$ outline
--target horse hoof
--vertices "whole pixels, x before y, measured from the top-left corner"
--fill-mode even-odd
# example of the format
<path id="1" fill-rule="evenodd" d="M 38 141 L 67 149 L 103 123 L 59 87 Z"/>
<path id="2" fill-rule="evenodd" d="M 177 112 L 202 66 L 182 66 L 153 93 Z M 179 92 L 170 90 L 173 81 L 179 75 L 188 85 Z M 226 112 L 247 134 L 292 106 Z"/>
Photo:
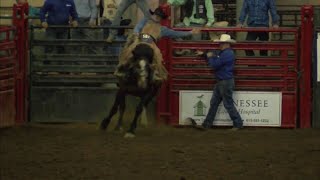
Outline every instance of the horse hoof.
<path id="1" fill-rule="evenodd" d="M 102 122 L 100 125 L 100 130 L 104 130 L 102 131 L 106 130 L 107 126 L 105 125 L 106 124 Z"/>
<path id="2" fill-rule="evenodd" d="M 102 125 L 100 125 L 99 129 L 103 131 L 107 128 Z"/>
<path id="3" fill-rule="evenodd" d="M 124 136 L 124 138 L 135 138 L 135 135 L 132 133 L 126 133 Z"/>

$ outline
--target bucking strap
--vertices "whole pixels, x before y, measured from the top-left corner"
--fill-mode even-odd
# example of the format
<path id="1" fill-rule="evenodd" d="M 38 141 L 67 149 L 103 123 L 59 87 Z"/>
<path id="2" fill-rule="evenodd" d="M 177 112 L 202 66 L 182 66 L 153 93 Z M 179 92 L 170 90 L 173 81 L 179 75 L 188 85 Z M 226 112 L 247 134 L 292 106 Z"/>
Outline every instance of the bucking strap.
<path id="1" fill-rule="evenodd" d="M 156 43 L 156 39 L 152 36 L 148 34 L 143 34 L 145 33 L 141 34 L 140 34 L 139 38 L 141 42 L 150 43 Z"/>

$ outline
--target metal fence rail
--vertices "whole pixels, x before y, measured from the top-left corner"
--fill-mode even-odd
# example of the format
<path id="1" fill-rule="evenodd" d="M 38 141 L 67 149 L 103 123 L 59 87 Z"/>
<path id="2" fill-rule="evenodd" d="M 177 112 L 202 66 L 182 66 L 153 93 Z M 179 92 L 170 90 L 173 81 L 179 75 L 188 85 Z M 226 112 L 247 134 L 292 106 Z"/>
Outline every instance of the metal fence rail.
<path id="1" fill-rule="evenodd" d="M 104 30 L 115 28 L 132 29 L 132 26 L 112 26 L 96 27 L 82 26 L 75 28 L 63 26 L 51 26 L 48 28 L 67 28 L 69 32 L 69 39 L 48 39 L 45 33 L 41 27 L 31 26 L 30 33 L 30 105 L 30 120 L 34 122 L 53 122 L 96 121 L 101 119 L 112 101 L 114 92 L 117 88 L 117 81 L 113 74 L 118 63 L 118 56 L 126 40 L 116 40 L 112 43 L 105 42 L 103 35 Z M 80 29 L 91 29 L 93 36 L 91 39 L 77 39 L 73 38 L 73 30 L 78 30 Z M 58 47 L 63 45 L 63 51 L 59 52 Z"/>
<path id="2" fill-rule="evenodd" d="M 17 57 L 16 44 L 14 36 L 14 28 L 8 27 L 0 26 L 0 127 L 4 127 L 14 125 L 16 116 L 15 90 L 17 65 Z"/>

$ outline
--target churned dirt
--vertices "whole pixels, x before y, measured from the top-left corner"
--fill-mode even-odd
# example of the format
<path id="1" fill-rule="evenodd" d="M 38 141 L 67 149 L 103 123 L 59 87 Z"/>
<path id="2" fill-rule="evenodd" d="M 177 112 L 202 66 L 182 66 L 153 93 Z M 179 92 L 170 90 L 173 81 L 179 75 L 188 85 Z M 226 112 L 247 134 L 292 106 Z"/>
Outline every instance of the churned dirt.
<path id="1" fill-rule="evenodd" d="M 202 132 L 195 129 L 154 126 L 146 128 L 138 128 L 136 139 L 124 139 L 123 135 L 112 131 L 110 126 L 107 132 L 102 132 L 97 129 L 97 124 L 30 124 L 25 126 L 4 129 L 0 129 L 0 180 L 14 180 L 19 179 L 26 180 L 37 179 L 41 180 L 62 179 L 86 179 L 90 180 L 101 179 L 111 180 L 116 179 L 142 179 L 153 180 L 160 179 L 177 180 L 182 179 L 189 180 L 197 180 L 254 179 L 277 179 L 282 180 L 292 179 L 320 180 L 320 130 L 314 129 L 268 129 L 252 128 L 234 132 L 223 129 L 213 129 Z"/>

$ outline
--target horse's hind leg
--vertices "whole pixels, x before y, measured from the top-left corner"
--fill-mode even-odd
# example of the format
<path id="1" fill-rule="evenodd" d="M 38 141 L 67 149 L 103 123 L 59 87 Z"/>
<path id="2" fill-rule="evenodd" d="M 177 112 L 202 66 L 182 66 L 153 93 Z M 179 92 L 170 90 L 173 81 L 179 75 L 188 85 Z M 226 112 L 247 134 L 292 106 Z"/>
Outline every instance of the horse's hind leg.
<path id="1" fill-rule="evenodd" d="M 142 97 L 140 102 L 137 107 L 134 118 L 131 124 L 130 128 L 126 134 L 125 133 L 125 137 L 135 137 L 135 130 L 137 126 L 137 121 L 143 110 L 143 107 L 147 107 L 148 104 L 152 99 L 156 93 L 158 91 L 153 91 L 147 94 L 143 97 Z"/>
<path id="2" fill-rule="evenodd" d="M 120 112 L 119 118 L 117 124 L 115 128 L 116 131 L 121 131 L 122 129 L 122 125 L 123 117 L 125 109 L 125 96 L 123 96 L 120 98 L 119 109 L 119 114 Z"/>
<path id="3" fill-rule="evenodd" d="M 103 130 L 105 130 L 108 126 L 113 116 L 117 113 L 119 104 L 120 104 L 121 99 L 124 95 L 124 93 L 123 93 L 119 90 L 117 93 L 115 101 L 108 116 L 105 118 L 103 120 L 100 125 L 100 129 Z"/>

